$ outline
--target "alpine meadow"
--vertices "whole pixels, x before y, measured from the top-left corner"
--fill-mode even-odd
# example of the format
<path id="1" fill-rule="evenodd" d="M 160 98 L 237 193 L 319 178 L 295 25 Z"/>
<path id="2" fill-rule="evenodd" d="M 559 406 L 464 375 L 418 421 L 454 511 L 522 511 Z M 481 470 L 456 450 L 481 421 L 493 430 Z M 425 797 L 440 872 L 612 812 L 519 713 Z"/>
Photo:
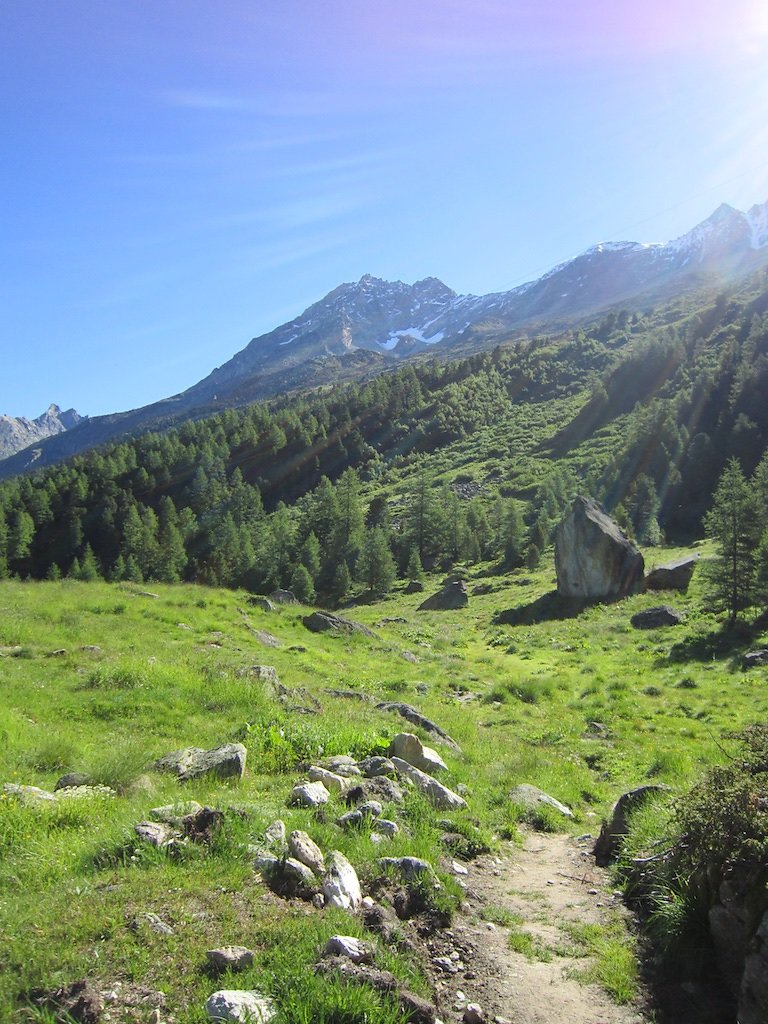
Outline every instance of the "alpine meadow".
<path id="1" fill-rule="evenodd" d="M 0 288 L 0 1024 L 768 1024 L 768 17 L 765 0 L 647 0 L 641 5 L 553 0 L 332 0 L 123 2 L 8 0 L 0 6 L 3 63 Z"/>

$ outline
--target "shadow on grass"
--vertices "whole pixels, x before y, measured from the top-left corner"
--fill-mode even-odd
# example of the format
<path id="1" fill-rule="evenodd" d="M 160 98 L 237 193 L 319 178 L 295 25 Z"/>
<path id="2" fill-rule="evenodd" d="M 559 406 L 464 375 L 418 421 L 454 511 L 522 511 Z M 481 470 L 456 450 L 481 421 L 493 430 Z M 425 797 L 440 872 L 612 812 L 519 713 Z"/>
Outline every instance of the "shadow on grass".
<path id="1" fill-rule="evenodd" d="M 597 603 L 606 603 L 590 601 L 582 598 L 575 598 L 562 596 L 555 590 L 543 595 L 532 602 L 499 612 L 493 619 L 495 625 L 529 625 L 545 621 L 569 619 L 577 617 L 581 612 Z"/>
<path id="2" fill-rule="evenodd" d="M 733 670 L 743 667 L 743 656 L 750 647 L 755 631 L 742 622 L 730 627 L 724 626 L 718 630 L 714 630 L 707 633 L 688 636 L 674 644 L 665 658 L 660 659 L 661 663 L 680 663 L 692 661 L 707 662 L 731 658 Z"/>

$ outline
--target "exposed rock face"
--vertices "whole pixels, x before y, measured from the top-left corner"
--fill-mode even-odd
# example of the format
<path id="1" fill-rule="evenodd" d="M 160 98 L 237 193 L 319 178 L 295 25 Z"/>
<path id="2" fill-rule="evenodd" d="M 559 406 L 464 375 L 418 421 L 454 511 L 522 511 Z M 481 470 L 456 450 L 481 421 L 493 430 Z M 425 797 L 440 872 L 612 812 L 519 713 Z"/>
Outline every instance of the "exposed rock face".
<path id="1" fill-rule="evenodd" d="M 559 523 L 555 538 L 555 560 L 558 593 L 566 597 L 593 600 L 622 598 L 638 588 L 643 580 L 644 560 L 640 553 L 611 518 L 594 499 L 578 496 L 574 500 L 570 513 Z"/>
<path id="2" fill-rule="evenodd" d="M 374 637 L 375 635 L 369 628 L 361 624 L 326 611 L 319 610 L 301 619 L 303 623 L 310 631 L 319 633 L 329 631 L 348 633 L 360 633 L 367 636 Z"/>
<path id="3" fill-rule="evenodd" d="M 37 442 L 73 427 L 83 418 L 73 409 L 62 412 L 58 405 L 52 404 L 44 413 L 32 420 L 22 417 L 14 417 L 7 415 L 0 415 L 0 459 L 5 458 Z"/>
<path id="4" fill-rule="evenodd" d="M 629 828 L 629 817 L 633 811 L 644 804 L 652 795 L 669 790 L 667 786 L 650 784 L 638 787 L 622 795 L 615 804 L 609 821 L 604 823 L 593 850 L 596 862 L 601 866 L 606 866 L 616 857 L 623 837 L 627 835 Z"/>
<path id="5" fill-rule="evenodd" d="M 768 909 L 765 884 L 765 869 L 742 874 L 735 872 L 721 880 L 714 902 L 709 910 L 710 931 L 718 959 L 718 967 L 738 1001 L 737 1021 L 741 1024 L 763 1024 L 768 1018 Z"/>
<path id="6" fill-rule="evenodd" d="M 170 753 L 157 760 L 153 766 L 156 770 L 172 772 L 178 777 L 179 781 L 186 781 L 208 775 L 220 778 L 235 777 L 241 778 L 244 772 L 247 753 L 245 746 L 239 743 L 229 743 L 210 750 L 192 747 Z"/>
<path id="7" fill-rule="evenodd" d="M 669 605 L 661 605 L 641 611 L 632 616 L 630 621 L 632 626 L 637 629 L 653 629 L 671 626 L 679 624 L 683 618 L 681 614 L 677 612 Z"/>
<path id="8" fill-rule="evenodd" d="M 466 607 L 468 603 L 468 596 L 466 584 L 463 580 L 455 580 L 447 584 L 439 591 L 422 602 L 418 607 L 417 611 L 436 610 L 453 610 Z"/>
<path id="9" fill-rule="evenodd" d="M 698 555 L 694 554 L 661 565 L 650 571 L 645 578 L 646 589 L 653 590 L 671 590 L 686 591 L 698 561 Z"/>

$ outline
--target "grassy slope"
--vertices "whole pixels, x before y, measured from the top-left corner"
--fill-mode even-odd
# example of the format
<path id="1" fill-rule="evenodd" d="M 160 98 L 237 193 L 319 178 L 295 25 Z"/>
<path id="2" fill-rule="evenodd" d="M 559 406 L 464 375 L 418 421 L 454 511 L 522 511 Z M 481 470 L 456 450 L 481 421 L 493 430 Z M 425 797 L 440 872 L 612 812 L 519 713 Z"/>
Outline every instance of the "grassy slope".
<path id="1" fill-rule="evenodd" d="M 659 602 L 659 595 L 643 595 L 566 620 L 519 627 L 493 625 L 496 612 L 529 602 L 553 587 L 552 569 L 489 578 L 494 592 L 473 598 L 464 612 L 416 613 L 419 596 L 397 595 L 349 613 L 376 629 L 377 639 L 310 634 L 302 625 L 300 607 L 266 613 L 246 605 L 246 595 L 187 586 L 153 586 L 154 598 L 126 585 L 4 582 L 0 585 L 0 779 L 51 788 L 63 770 L 84 769 L 121 789 L 119 797 L 37 809 L 0 799 L 0 944 L 0 1020 L 29 1003 L 29 991 L 85 977 L 130 979 L 165 991 L 179 1024 L 202 1020 L 203 1001 L 215 987 L 260 987 L 277 995 L 288 1020 L 350 1019 L 367 1008 L 346 1004 L 367 997 L 372 1022 L 394 1019 L 373 997 L 344 993 L 306 973 L 322 938 L 336 931 L 359 934 L 361 925 L 342 915 L 294 908 L 269 896 L 251 868 L 246 848 L 276 816 L 309 831 L 324 849 L 341 848 L 365 876 L 381 851 L 366 835 L 342 835 L 332 818 L 284 808 L 300 762 L 336 752 L 364 755 L 410 725 L 358 701 L 329 697 L 325 688 L 353 689 L 381 698 L 409 701 L 444 727 L 463 747 L 463 757 L 440 748 L 450 770 L 449 784 L 468 787 L 469 812 L 455 820 L 475 818 L 495 835 L 513 835 L 516 815 L 506 794 L 519 781 L 537 785 L 574 807 L 579 831 L 592 831 L 618 793 L 649 778 L 683 788 L 719 757 L 721 732 L 767 716 L 764 670 L 742 673 L 736 654 L 708 641 L 716 621 L 700 610 L 700 579 L 671 603 L 689 613 L 684 627 L 641 633 L 628 626 L 632 612 Z M 250 809 L 247 819 L 231 817 L 210 854 L 193 847 L 177 861 L 135 845 L 130 830 L 154 806 L 183 798 Z M 183 745 L 212 746 L 237 738 L 249 747 L 248 769 L 242 783 L 180 785 L 156 775 L 140 775 L 148 760 Z M 256 682 L 235 674 L 252 664 L 274 664 L 284 685 L 304 688 L 320 700 L 324 713 L 311 716 L 287 711 Z M 437 857 L 438 815 L 411 799 L 407 827 L 385 852 Z M 204 971 L 204 950 L 223 943 L 242 943 L 258 950 L 257 965 L 243 977 L 217 984 Z M 174 937 L 129 927 L 134 918 L 151 910 L 176 928 Z M 405 956 L 389 965 L 418 989 L 418 972 Z M 282 642 L 279 650 L 262 646 L 246 626 L 272 632 Z M 416 665 L 400 657 L 403 650 L 418 655 Z M 650 564 L 674 553 L 658 552 L 647 557 Z M 376 625 L 395 616 L 407 621 Z"/>

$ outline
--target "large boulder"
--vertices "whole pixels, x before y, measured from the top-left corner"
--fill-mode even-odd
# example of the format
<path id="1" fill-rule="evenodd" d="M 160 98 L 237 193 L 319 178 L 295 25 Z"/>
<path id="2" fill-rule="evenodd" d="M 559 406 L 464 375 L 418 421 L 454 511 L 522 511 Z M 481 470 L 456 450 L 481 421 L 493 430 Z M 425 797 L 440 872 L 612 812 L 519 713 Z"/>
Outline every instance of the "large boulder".
<path id="1" fill-rule="evenodd" d="M 431 775 L 447 770 L 447 766 L 437 752 L 422 743 L 416 735 L 409 733 L 398 733 L 390 743 L 388 754 L 392 757 L 397 757 Z"/>
<path id="2" fill-rule="evenodd" d="M 428 598 L 419 605 L 417 610 L 453 610 L 466 607 L 468 603 L 468 596 L 466 584 L 463 580 L 455 580 L 447 584 L 439 591 Z"/>
<path id="3" fill-rule="evenodd" d="M 645 584 L 647 590 L 671 590 L 686 591 L 689 584 L 698 560 L 699 555 L 693 554 L 668 562 L 653 569 L 645 576 Z"/>
<path id="4" fill-rule="evenodd" d="M 642 586 L 644 566 L 642 555 L 613 520 L 594 499 L 579 496 L 574 499 L 571 510 L 558 526 L 555 537 L 555 561 L 558 594 L 565 597 L 592 600 L 622 598 Z"/>

